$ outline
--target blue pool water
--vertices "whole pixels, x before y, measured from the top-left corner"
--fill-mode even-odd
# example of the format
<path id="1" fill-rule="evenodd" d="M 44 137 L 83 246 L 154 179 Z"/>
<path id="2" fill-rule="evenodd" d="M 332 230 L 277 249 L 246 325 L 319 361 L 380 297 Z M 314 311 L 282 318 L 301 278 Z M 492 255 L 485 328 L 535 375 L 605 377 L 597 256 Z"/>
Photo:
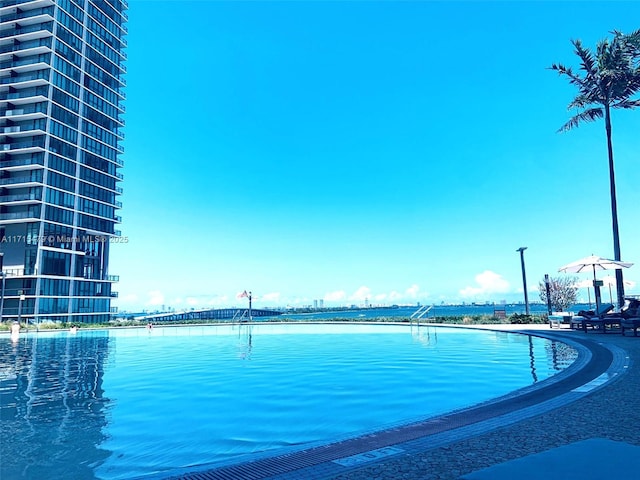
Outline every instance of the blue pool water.
<path id="1" fill-rule="evenodd" d="M 261 452 L 279 453 L 285 449 L 302 448 L 432 416 L 481 402 L 542 380 L 567 367 L 575 358 L 577 353 L 566 345 L 523 335 L 441 327 L 374 325 L 261 324 L 114 330 L 46 333 L 22 335 L 17 342 L 0 336 L 0 409 L 2 424 L 0 478 L 26 478 L 123 479 L 194 466 L 236 461 Z"/>

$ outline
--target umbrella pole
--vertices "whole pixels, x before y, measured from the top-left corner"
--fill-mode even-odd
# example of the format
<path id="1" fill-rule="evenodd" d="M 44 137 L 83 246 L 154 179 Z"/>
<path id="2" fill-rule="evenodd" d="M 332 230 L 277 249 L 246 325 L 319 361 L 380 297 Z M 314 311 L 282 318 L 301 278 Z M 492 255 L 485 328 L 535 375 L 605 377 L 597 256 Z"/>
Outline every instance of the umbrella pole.
<path id="1" fill-rule="evenodd" d="M 600 293 L 598 285 L 597 287 L 597 282 L 595 264 L 592 264 L 594 281 L 593 279 L 594 293 L 595 299 L 596 312 L 597 314 L 600 310 Z"/>

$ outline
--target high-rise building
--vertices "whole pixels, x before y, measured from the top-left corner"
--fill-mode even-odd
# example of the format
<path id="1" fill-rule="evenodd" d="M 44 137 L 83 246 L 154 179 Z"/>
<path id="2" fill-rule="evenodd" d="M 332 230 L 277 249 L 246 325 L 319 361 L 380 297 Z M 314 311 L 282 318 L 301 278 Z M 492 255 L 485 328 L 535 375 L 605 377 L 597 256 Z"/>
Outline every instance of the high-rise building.
<path id="1" fill-rule="evenodd" d="M 124 0 L 0 0 L 0 248 L 2 267 L 0 314 L 3 320 L 20 318 L 31 322 L 54 321 L 92 323 L 108 321 L 112 315 L 111 299 L 117 295 L 111 288 L 117 277 L 109 274 L 109 246 L 121 236 L 115 226 L 121 221 L 118 215 L 122 160 L 123 114 L 127 5 Z"/>

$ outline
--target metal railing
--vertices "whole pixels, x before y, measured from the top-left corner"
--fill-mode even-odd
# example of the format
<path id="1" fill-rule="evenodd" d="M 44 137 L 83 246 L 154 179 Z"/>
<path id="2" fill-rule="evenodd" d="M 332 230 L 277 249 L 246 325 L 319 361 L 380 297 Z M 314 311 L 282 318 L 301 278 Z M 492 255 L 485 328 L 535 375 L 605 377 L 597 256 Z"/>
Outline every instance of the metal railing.
<path id="1" fill-rule="evenodd" d="M 3 274 L 8 277 L 9 276 L 24 276 L 25 274 L 24 272 L 24 268 L 3 268 Z"/>
<path id="2" fill-rule="evenodd" d="M 433 307 L 433 305 L 427 306 L 425 305 L 420 307 L 410 316 L 410 320 L 418 320 L 422 319 L 425 315 L 428 315 L 428 313 Z"/>

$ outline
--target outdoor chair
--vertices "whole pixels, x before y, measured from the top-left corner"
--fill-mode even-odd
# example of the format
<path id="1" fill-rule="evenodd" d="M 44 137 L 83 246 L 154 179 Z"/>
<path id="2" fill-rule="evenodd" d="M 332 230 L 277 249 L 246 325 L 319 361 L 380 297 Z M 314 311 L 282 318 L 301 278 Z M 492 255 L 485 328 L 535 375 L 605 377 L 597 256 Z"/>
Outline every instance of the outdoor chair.
<path id="1" fill-rule="evenodd" d="M 571 318 L 571 322 L 570 327 L 573 329 L 581 328 L 586 333 L 589 326 L 593 329 L 597 329 L 602 331 L 602 333 L 606 333 L 607 325 L 611 328 L 615 325 L 620 326 L 620 314 L 608 315 L 606 314 L 615 308 L 612 304 L 603 304 L 595 311 L 579 311 L 577 315 Z"/>
<path id="2" fill-rule="evenodd" d="M 635 338 L 637 335 L 637 331 L 640 326 L 640 317 L 621 319 L 620 323 L 622 335 L 625 336 L 625 330 L 633 330 L 634 336 Z"/>
<path id="3" fill-rule="evenodd" d="M 548 315 L 548 319 L 550 328 L 556 326 L 560 329 L 562 325 L 567 325 L 571 327 L 571 319 L 573 318 L 573 314 L 570 312 L 552 312 L 552 314 Z"/>
<path id="4" fill-rule="evenodd" d="M 629 299 L 629 305 L 620 314 L 622 318 L 620 322 L 621 326 L 622 335 L 624 336 L 626 330 L 633 330 L 635 336 L 637 336 L 637 331 L 640 326 L 640 300 L 634 299 Z"/>

